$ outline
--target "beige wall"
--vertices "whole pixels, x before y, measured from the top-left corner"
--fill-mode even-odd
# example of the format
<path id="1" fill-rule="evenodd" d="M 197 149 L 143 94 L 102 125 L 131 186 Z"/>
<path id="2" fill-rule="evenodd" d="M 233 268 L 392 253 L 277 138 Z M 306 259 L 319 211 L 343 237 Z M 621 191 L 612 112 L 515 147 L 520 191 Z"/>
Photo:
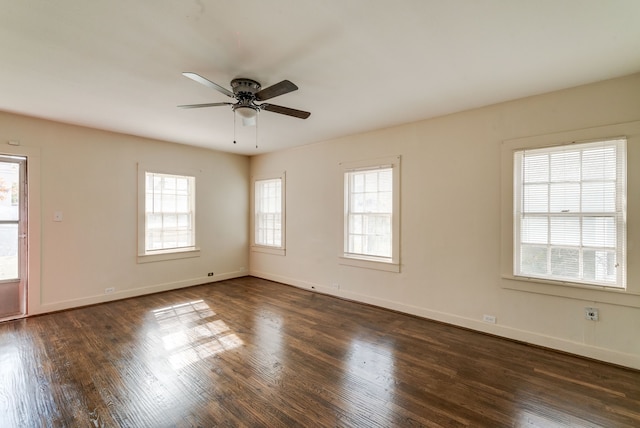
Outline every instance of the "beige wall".
<path id="1" fill-rule="evenodd" d="M 208 282 L 207 272 L 215 271 L 215 280 L 244 275 L 248 265 L 252 274 L 327 293 L 628 366 L 640 369 L 640 295 L 624 294 L 610 298 L 610 293 L 574 290 L 563 297 L 517 290 L 501 277 L 502 228 L 501 147 L 505 140 L 640 120 L 640 74 L 619 79 L 288 150 L 250 159 L 240 156 L 67 125 L 0 112 L 0 153 L 28 154 L 30 179 L 30 278 L 29 314 L 35 314 Z M 401 154 L 401 273 L 394 273 L 344 266 L 337 263 L 341 239 L 341 180 L 338 163 Z M 198 236 L 201 254 L 198 258 L 137 264 L 137 163 L 198 171 Z M 285 256 L 248 252 L 249 185 L 250 175 L 279 174 L 286 170 L 287 214 L 287 248 Z M 629 263 L 638 265 L 640 206 L 638 174 L 633 173 L 640 162 L 640 149 L 636 138 L 629 148 Z M 585 321 L 583 311 L 586 305 L 600 308 L 601 322 Z M 640 289 L 637 265 L 629 276 L 630 289 Z M 495 325 L 481 322 L 483 313 L 498 317 Z M 64 221 L 53 222 L 53 211 L 63 211 Z M 116 287 L 115 294 L 104 295 L 105 287 Z M 6 144 L 11 140 L 21 142 L 19 147 Z"/>
<path id="2" fill-rule="evenodd" d="M 640 368 L 640 296 L 629 293 L 610 298 L 610 292 L 573 289 L 566 297 L 515 290 L 501 275 L 502 196 L 501 191 L 501 148 L 505 140 L 640 120 L 640 73 L 628 77 L 510 102 L 392 128 L 352 136 L 251 158 L 251 175 L 286 172 L 286 256 L 254 252 L 250 254 L 251 273 L 257 276 L 410 313 L 512 338 L 633 367 Z M 342 229 L 340 163 L 389 156 L 401 154 L 401 273 L 394 273 L 344 266 L 338 263 Z M 640 218 L 639 198 L 640 184 L 636 173 L 629 183 L 629 258 L 631 266 L 638 257 Z M 640 142 L 636 135 L 629 143 L 629 174 L 639 167 Z M 601 320 L 597 322 L 584 320 L 584 306 L 599 307 Z M 629 275 L 630 291 L 640 292 L 640 273 L 637 268 Z M 497 325 L 482 323 L 483 314 L 496 315 Z"/>
<path id="3" fill-rule="evenodd" d="M 248 196 L 249 161 L 247 157 L 95 130 L 0 112 L 0 153 L 28 154 L 30 221 L 29 315 L 100 302 L 245 275 L 248 268 Z M 137 163 L 156 167 L 197 173 L 197 243 L 201 250 L 200 257 L 151 263 L 137 264 Z M 63 222 L 53 222 L 54 211 L 63 211 Z M 106 287 L 116 287 L 113 294 L 103 294 Z M 21 142 L 17 148 L 6 143 L 11 140 Z M 216 272 L 213 278 L 207 276 L 207 272 Z"/>

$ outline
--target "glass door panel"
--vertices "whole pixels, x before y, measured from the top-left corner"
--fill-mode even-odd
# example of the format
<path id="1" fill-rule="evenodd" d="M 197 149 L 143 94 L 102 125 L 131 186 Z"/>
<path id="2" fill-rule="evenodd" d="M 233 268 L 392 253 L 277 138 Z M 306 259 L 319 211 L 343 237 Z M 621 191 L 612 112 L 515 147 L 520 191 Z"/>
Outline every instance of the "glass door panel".
<path id="1" fill-rule="evenodd" d="M 19 268 L 18 245 L 19 241 L 18 224 L 8 224 L 0 224 L 0 281 L 15 279 L 19 279 Z"/>

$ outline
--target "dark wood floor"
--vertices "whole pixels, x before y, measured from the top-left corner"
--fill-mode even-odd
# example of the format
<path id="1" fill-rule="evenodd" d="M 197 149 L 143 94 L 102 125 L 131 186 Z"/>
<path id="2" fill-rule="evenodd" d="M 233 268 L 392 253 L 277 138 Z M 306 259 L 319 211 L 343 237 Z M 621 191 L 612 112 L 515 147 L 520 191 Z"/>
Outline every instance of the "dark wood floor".
<path id="1" fill-rule="evenodd" d="M 254 278 L 248 277 L 0 324 L 0 427 L 205 427 L 222 426 L 279 427 L 354 426 L 369 427 L 416 426 L 529 427 L 571 426 L 640 427 L 640 372 L 634 371 L 532 347 L 372 307 L 361 305 Z"/>

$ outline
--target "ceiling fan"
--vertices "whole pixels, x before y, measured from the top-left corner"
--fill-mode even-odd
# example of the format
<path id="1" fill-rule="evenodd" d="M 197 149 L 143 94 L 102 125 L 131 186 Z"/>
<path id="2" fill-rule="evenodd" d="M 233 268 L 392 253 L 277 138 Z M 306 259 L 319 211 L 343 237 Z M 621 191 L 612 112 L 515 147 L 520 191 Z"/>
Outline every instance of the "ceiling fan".
<path id="1" fill-rule="evenodd" d="M 208 103 L 202 104 L 180 105 L 179 108 L 197 108 L 221 106 L 231 106 L 232 110 L 240 115 L 243 119 L 244 125 L 250 125 L 255 124 L 255 118 L 258 112 L 263 110 L 303 119 L 310 117 L 310 112 L 304 111 L 267 103 L 256 104 L 256 101 L 261 102 L 297 90 L 297 86 L 288 80 L 284 80 L 269 87 L 262 89 L 260 83 L 254 80 L 245 78 L 236 78 L 231 81 L 232 92 L 231 91 L 193 72 L 182 72 L 184 76 L 204 85 L 214 89 L 231 98 L 235 99 L 236 103 L 230 102 Z"/>

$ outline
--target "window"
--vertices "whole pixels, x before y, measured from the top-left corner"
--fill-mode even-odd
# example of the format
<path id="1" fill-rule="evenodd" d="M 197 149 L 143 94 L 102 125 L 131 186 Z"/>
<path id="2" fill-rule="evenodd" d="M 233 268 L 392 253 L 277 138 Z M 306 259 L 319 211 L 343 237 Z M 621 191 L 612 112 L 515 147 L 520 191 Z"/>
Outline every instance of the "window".
<path id="1" fill-rule="evenodd" d="M 342 165 L 344 189 L 344 220 L 342 258 L 345 264 L 386 270 L 399 271 L 399 177 L 400 157 L 394 157 L 372 162 L 351 163 Z"/>
<path id="2" fill-rule="evenodd" d="M 626 238 L 626 141 L 623 137 L 592 142 L 576 143 L 560 146 L 514 151 L 514 275 L 519 276 L 623 288 L 626 284 L 625 258 Z"/>
<path id="3" fill-rule="evenodd" d="M 266 247 L 262 250 L 284 250 L 284 201 L 284 173 L 280 176 L 254 180 L 254 217 L 253 221 L 254 243 L 254 250 L 257 247 Z"/>
<path id="4" fill-rule="evenodd" d="M 139 199 L 140 222 L 139 227 L 139 262 L 154 261 L 176 258 L 191 257 L 197 255 L 195 217 L 195 191 L 196 177 L 188 175 L 179 175 L 162 172 L 150 171 L 139 167 L 140 193 L 145 196 Z"/>

